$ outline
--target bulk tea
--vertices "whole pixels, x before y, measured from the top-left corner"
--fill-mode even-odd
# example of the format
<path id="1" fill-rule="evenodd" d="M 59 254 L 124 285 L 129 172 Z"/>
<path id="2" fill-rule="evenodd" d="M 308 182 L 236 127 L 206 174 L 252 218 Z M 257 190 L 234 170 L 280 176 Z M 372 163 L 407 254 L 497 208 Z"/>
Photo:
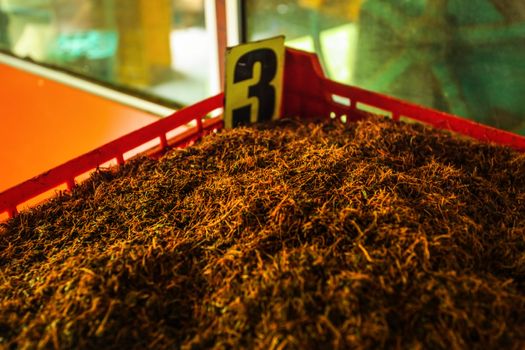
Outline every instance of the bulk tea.
<path id="1" fill-rule="evenodd" d="M 73 191 L 6 222 L 0 229 L 0 348 L 192 348 L 258 348 L 262 349 L 307 348 L 523 348 L 525 344 L 525 156 L 502 147 L 477 143 L 420 126 L 373 118 L 355 123 L 303 123 L 287 120 L 268 125 L 224 131 L 210 136 L 194 147 L 171 151 L 159 160 L 137 159 L 116 170 L 100 171 Z"/>

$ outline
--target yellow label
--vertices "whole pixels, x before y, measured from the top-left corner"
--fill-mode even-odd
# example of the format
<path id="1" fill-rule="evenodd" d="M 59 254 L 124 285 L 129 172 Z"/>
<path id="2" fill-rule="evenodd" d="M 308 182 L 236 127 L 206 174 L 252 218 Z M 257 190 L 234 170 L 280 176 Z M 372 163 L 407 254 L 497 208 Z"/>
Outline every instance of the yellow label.
<path id="1" fill-rule="evenodd" d="M 284 46 L 284 35 L 274 38 L 240 45 L 227 50 L 226 58 L 225 101 L 224 120 L 226 128 L 231 128 L 239 125 L 278 119 L 281 109 L 285 51 Z"/>

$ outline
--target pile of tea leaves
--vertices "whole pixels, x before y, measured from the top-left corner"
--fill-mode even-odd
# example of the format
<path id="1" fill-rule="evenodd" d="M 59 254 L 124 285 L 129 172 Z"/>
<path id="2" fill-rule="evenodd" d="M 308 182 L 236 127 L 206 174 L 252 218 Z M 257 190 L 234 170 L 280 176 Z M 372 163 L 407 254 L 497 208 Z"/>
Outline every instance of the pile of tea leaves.
<path id="1" fill-rule="evenodd" d="M 220 132 L 187 149 L 171 151 L 158 160 L 139 158 L 115 170 L 99 171 L 69 194 L 64 194 L 3 224 L 0 230 L 0 348 L 148 348 L 152 349 L 247 348 L 273 349 L 296 348 L 523 348 L 525 344 L 525 155 L 503 147 L 478 143 L 418 125 L 403 124 L 374 116 L 359 122 L 346 124 L 338 122 L 306 123 L 290 120 Z"/>

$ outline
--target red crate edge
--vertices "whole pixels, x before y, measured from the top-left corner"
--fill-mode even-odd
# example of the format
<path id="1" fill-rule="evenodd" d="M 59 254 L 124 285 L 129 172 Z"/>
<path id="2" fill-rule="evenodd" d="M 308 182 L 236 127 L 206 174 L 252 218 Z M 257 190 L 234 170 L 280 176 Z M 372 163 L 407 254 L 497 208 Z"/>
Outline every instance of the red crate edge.
<path id="1" fill-rule="evenodd" d="M 346 116 L 351 121 L 363 116 L 359 112 L 359 104 L 375 107 L 390 113 L 394 121 L 403 117 L 428 124 L 440 129 L 448 130 L 486 142 L 490 142 L 511 147 L 521 152 L 525 152 L 525 137 L 449 114 L 356 87 L 337 83 L 326 78 L 316 55 L 298 50 L 287 48 L 286 55 L 282 116 L 295 116 L 306 119 Z M 178 111 L 172 115 L 132 132 L 24 182 L 10 188 L 0 193 L 0 214 L 6 212 L 10 218 L 18 213 L 17 206 L 65 183 L 69 189 L 75 187 L 75 177 L 116 158 L 119 165 L 123 163 L 125 153 L 159 137 L 161 147 L 174 146 L 184 146 L 198 139 L 211 130 L 222 128 L 221 116 L 202 121 L 207 114 L 224 106 L 224 95 L 221 93 Z M 191 122 L 196 121 L 197 127 L 185 133 L 183 137 L 176 140 L 168 140 L 166 134 L 170 131 Z"/>
<path id="2" fill-rule="evenodd" d="M 363 104 L 389 112 L 394 120 L 398 120 L 402 117 L 425 123 L 439 129 L 445 129 L 477 139 L 484 142 L 490 142 L 511 147 L 521 152 L 525 152 L 525 137 L 506 131 L 485 125 L 460 117 L 428 108 L 395 98 L 352 86 L 344 85 L 328 79 L 324 75 L 318 59 L 316 55 L 293 49 L 287 49 L 285 74 L 283 115 L 295 115 L 305 118 L 313 118 L 326 117 L 332 114 L 338 116 L 345 115 L 352 119 L 358 118 L 359 104 Z M 347 101 L 343 104 L 334 101 L 334 95 Z"/>
<path id="3" fill-rule="evenodd" d="M 100 147 L 64 163 L 39 175 L 10 188 L 0 193 L 0 213 L 7 212 L 9 217 L 13 217 L 18 213 L 17 206 L 65 183 L 70 191 L 75 185 L 75 177 L 94 169 L 107 162 L 116 159 L 118 164 L 124 163 L 124 154 L 153 140 L 160 139 L 161 148 L 182 146 L 198 139 L 205 133 L 222 127 L 222 120 L 218 117 L 203 122 L 203 118 L 210 112 L 223 107 L 224 94 L 220 94 L 188 107 L 182 109 L 167 117 L 125 135 Z M 196 126 L 175 142 L 167 140 L 166 135 L 170 131 L 196 120 Z"/>

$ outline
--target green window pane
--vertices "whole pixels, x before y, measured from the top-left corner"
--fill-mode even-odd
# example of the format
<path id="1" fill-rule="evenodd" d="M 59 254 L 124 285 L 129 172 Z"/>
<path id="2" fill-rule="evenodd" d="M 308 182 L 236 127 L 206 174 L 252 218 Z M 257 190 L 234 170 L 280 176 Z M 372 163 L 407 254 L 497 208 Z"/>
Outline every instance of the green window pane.
<path id="1" fill-rule="evenodd" d="M 128 92 L 173 105 L 192 104 L 208 96 L 211 88 L 209 84 L 209 34 L 205 31 L 204 0 L 5 0 L 0 0 L 0 48 L 19 57 L 27 57 L 35 61 L 74 73 Z"/>
<path id="2" fill-rule="evenodd" d="M 525 93 L 525 8 L 523 0 L 302 0 L 294 1 L 272 0 L 245 1 L 247 39 L 252 40 L 282 34 L 287 35 L 287 45 L 317 53 L 327 75 L 334 80 L 355 85 L 472 119 L 487 124 L 525 135 L 525 105 L 521 101 Z"/>

